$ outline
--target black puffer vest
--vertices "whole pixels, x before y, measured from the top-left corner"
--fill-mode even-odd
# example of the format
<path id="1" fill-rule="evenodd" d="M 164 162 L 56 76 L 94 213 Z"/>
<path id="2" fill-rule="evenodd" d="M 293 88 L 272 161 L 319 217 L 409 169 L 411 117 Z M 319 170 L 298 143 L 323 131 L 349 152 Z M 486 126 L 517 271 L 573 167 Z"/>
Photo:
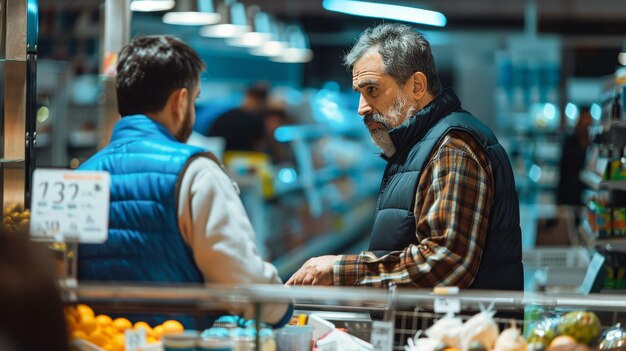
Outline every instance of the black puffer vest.
<path id="1" fill-rule="evenodd" d="M 479 269 L 470 288 L 483 289 L 514 290 L 523 290 L 523 272 L 521 242 L 521 232 L 519 224 L 519 206 L 512 169 L 507 154 L 490 129 L 472 115 L 461 109 L 460 101 L 451 90 L 446 90 L 433 101 L 404 124 L 390 131 L 390 135 L 397 152 L 388 161 L 380 188 L 370 246 L 370 250 L 382 255 L 391 251 L 401 250 L 412 244 L 419 244 L 416 234 L 416 223 L 414 213 L 415 195 L 420 177 L 421 171 L 431 157 L 434 148 L 447 133 L 453 130 L 460 130 L 470 133 L 486 151 L 492 168 L 495 185 L 494 199 L 489 219 L 489 227 Z"/>

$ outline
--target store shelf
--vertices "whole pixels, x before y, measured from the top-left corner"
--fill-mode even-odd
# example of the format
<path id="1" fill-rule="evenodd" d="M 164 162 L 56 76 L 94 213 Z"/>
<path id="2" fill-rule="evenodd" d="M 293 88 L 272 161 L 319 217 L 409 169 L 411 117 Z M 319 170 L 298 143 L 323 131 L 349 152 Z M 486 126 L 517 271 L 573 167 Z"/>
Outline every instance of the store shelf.
<path id="1" fill-rule="evenodd" d="M 9 164 L 14 164 L 21 163 L 25 161 L 24 159 L 8 159 L 0 158 L 0 164 L 6 165 Z"/>
<path id="2" fill-rule="evenodd" d="M 309 258 L 332 253 L 337 253 L 338 250 L 358 240 L 362 235 L 365 229 L 372 224 L 372 219 L 371 206 L 367 206 L 367 202 L 363 201 L 349 212 L 343 215 L 344 221 L 347 227 L 338 232 L 330 232 L 318 235 L 301 246 L 280 257 L 272 262 L 276 266 L 281 277 L 285 277 L 297 271 Z M 375 201 L 371 198 L 371 202 Z"/>
<path id="3" fill-rule="evenodd" d="M 611 122 L 611 128 L 616 127 L 618 128 L 622 128 L 626 129 L 626 120 L 615 120 Z"/>
<path id="4" fill-rule="evenodd" d="M 595 242 L 595 247 L 599 249 L 601 248 L 610 251 L 622 252 L 626 253 L 626 238 L 607 238 L 603 239 L 597 239 Z"/>
<path id="5" fill-rule="evenodd" d="M 618 145 L 626 145 L 626 121 L 614 120 L 609 123 L 604 125 L 606 129 L 601 133 L 597 135 L 593 140 L 594 143 L 598 144 L 602 144 L 609 145 L 607 144 Z"/>
<path id="6" fill-rule="evenodd" d="M 581 172 L 580 177 L 581 181 L 592 189 L 597 191 L 600 190 L 615 190 L 626 191 L 626 181 L 621 180 L 619 181 L 611 181 L 603 180 L 601 176 L 591 171 L 586 169 Z"/>
<path id="7" fill-rule="evenodd" d="M 585 219 L 578 228 L 578 232 L 580 241 L 579 245 L 580 244 L 586 247 L 591 248 L 601 249 L 609 251 L 626 252 L 626 238 L 598 238 L 596 234 L 591 229 L 588 222 Z"/>

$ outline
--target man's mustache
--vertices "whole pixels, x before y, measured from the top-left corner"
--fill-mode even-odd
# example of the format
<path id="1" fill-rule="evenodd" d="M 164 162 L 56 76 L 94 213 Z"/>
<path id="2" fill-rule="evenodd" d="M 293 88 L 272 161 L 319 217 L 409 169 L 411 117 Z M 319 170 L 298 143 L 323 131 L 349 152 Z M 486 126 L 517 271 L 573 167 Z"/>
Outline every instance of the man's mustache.
<path id="1" fill-rule="evenodd" d="M 385 127 L 389 128 L 389 127 L 384 119 L 381 114 L 377 113 L 374 113 L 370 114 L 364 115 L 363 122 L 366 126 L 370 123 L 375 122 L 383 124 Z"/>

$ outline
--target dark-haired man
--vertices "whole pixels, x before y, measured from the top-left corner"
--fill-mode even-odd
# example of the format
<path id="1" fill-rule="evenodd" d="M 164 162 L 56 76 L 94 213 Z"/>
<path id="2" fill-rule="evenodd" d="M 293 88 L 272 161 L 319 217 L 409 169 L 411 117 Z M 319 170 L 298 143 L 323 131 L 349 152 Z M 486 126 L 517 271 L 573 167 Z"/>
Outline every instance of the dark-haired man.
<path id="1" fill-rule="evenodd" d="M 459 99 L 450 89 L 442 90 L 429 42 L 409 26 L 396 24 L 384 24 L 365 31 L 345 58 L 346 65 L 352 69 L 353 89 L 360 94 L 359 113 L 370 133 L 373 141 L 382 151 L 382 155 L 388 162 L 381 185 L 369 250 L 356 255 L 324 256 L 310 259 L 289 280 L 286 284 L 357 285 L 385 287 L 390 281 L 402 286 L 428 287 L 439 286 L 457 286 L 465 288 L 523 290 L 523 269 L 521 259 L 521 239 L 518 203 L 512 171 L 507 155 L 489 128 L 462 108 Z"/>
<path id="2" fill-rule="evenodd" d="M 253 230 L 239 197 L 236 185 L 224 172 L 218 160 L 204 150 L 184 144 L 190 135 L 195 118 L 194 100 L 200 95 L 199 79 L 205 65 L 192 48 L 175 38 L 168 36 L 137 37 L 121 50 L 117 67 L 116 85 L 118 108 L 122 118 L 115 126 L 109 145 L 85 162 L 79 169 L 86 170 L 105 170 L 111 174 L 111 195 L 109 231 L 108 240 L 103 244 L 80 245 L 78 277 L 82 280 L 176 283 L 268 284 L 281 282 L 274 266 L 261 260 L 256 247 Z M 291 316 L 291 307 L 284 303 L 265 307 L 262 320 L 277 327 L 285 324 Z M 208 327 L 204 325 L 190 325 L 196 328 Z"/>

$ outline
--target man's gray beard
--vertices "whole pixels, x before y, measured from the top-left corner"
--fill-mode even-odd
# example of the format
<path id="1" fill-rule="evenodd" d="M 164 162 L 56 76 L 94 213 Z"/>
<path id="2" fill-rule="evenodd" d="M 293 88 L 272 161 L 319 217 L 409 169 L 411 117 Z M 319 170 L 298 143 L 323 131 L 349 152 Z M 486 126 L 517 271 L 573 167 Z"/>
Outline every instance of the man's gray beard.
<path id="1" fill-rule="evenodd" d="M 371 137 L 372 141 L 382 152 L 385 156 L 390 157 L 394 155 L 396 150 L 394 145 L 390 137 L 388 130 L 378 129 L 370 130 Z"/>
<path id="2" fill-rule="evenodd" d="M 396 150 L 395 146 L 392 141 L 389 132 L 392 128 L 388 121 L 393 121 L 396 126 L 407 122 L 410 117 L 414 114 L 416 108 L 412 106 L 410 108 L 406 109 L 408 103 L 408 98 L 402 94 L 391 106 L 385 119 L 381 114 L 377 113 L 372 114 L 371 119 L 384 125 L 385 125 L 386 129 L 380 129 L 370 130 L 372 141 L 382 152 L 386 157 L 391 157 L 395 154 Z M 407 113 L 402 113 L 405 109 Z"/>

